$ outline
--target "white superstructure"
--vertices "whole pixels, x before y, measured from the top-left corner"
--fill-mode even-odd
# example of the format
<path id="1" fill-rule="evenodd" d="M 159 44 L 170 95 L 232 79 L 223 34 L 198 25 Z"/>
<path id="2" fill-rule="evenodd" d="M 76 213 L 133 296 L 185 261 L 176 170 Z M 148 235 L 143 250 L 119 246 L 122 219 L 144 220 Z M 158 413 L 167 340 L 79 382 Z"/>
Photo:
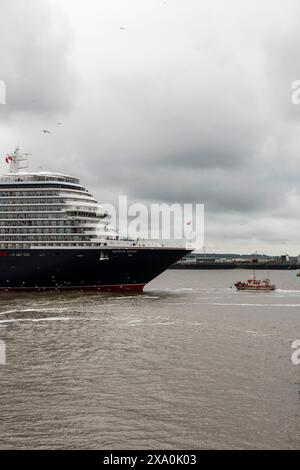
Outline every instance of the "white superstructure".
<path id="1" fill-rule="evenodd" d="M 39 172 L 35 173 L 20 171 L 27 167 L 27 154 L 20 154 L 18 147 L 13 154 L 6 157 L 6 161 L 10 164 L 10 173 L 0 177 L 0 249 L 11 248 L 60 247 L 90 247 L 107 245 L 110 240 L 116 242 L 119 238 L 110 223 L 110 215 L 97 202 L 93 195 L 81 185 L 78 179 L 70 176 L 48 172 Z"/>

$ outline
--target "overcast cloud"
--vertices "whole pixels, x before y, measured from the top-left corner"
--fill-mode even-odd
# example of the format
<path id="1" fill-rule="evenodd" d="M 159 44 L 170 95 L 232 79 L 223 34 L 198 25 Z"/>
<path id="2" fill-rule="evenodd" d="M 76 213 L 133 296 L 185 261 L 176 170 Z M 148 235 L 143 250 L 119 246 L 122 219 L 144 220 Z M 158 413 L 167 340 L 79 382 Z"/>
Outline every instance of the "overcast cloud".
<path id="1" fill-rule="evenodd" d="M 131 201 L 204 203 L 206 210 L 206 251 L 261 252 L 298 254 L 300 226 L 299 218 L 300 196 L 298 171 L 300 155 L 300 106 L 291 104 L 291 83 L 300 78 L 300 32 L 297 21 L 300 16 L 299 0 L 212 1 L 186 0 L 29 0 L 2 0 L 0 20 L 0 79 L 5 81 L 7 89 L 7 105 L 0 105 L 0 152 L 2 157 L 19 143 L 23 151 L 32 152 L 31 169 L 40 168 L 79 175 L 83 183 L 103 202 L 115 202 L 118 195 L 127 194 Z M 51 135 L 44 135 L 39 131 L 44 128 L 52 130 Z M 1 161 L 1 171 L 7 170 Z"/>

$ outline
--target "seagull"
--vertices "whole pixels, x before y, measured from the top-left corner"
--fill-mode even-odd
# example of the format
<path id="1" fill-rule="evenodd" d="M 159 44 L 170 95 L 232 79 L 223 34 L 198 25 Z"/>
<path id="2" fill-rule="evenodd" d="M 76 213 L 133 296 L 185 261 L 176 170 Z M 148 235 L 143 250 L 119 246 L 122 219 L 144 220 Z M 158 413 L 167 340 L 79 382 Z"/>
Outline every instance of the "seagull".
<path id="1" fill-rule="evenodd" d="M 43 132 L 45 134 L 50 134 L 50 131 L 45 129 L 42 129 L 41 132 Z"/>

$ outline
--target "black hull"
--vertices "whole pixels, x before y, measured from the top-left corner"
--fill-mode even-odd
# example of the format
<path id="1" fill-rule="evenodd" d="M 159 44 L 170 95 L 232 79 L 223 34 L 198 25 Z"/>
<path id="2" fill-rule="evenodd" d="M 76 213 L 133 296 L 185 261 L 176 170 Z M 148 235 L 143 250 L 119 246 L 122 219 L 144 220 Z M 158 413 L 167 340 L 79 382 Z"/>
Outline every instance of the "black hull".
<path id="1" fill-rule="evenodd" d="M 102 250 L 96 249 L 62 249 L 5 250 L 0 252 L 0 290 L 5 291 L 26 290 L 95 290 L 99 291 L 128 290 L 142 290 L 145 285 L 177 261 L 187 254 L 191 250 L 167 248 L 151 248 L 131 249 L 127 248 Z"/>

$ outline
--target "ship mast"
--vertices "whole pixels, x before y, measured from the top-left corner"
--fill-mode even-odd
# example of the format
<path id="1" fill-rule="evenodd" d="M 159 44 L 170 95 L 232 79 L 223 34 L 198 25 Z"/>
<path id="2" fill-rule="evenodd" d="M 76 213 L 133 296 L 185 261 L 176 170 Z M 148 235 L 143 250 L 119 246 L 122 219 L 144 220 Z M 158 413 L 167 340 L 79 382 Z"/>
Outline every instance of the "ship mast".
<path id="1" fill-rule="evenodd" d="M 19 147 L 16 147 L 14 153 L 6 156 L 6 163 L 10 163 L 10 167 L 9 172 L 12 173 L 16 173 L 19 171 L 28 167 L 28 153 L 20 153 L 20 151 Z"/>

